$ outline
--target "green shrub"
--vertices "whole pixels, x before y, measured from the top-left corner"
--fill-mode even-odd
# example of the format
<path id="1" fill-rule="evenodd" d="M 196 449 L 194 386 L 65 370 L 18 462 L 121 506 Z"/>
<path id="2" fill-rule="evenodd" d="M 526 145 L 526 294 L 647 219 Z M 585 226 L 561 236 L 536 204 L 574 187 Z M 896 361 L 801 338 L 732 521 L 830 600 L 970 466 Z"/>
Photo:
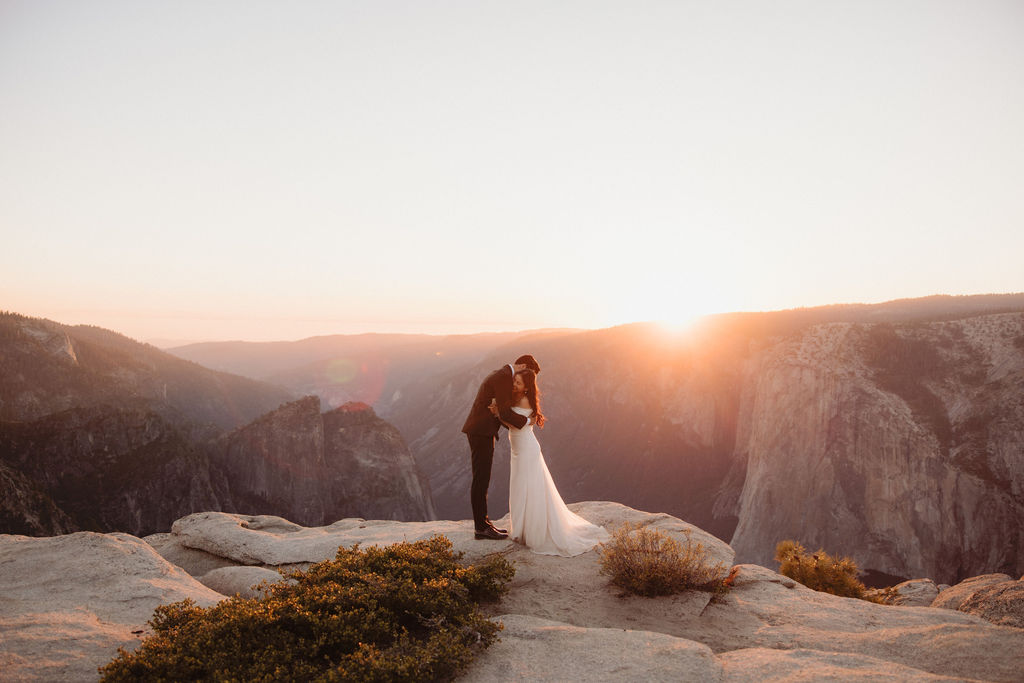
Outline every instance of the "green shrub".
<path id="1" fill-rule="evenodd" d="M 612 584 L 638 595 L 649 596 L 670 595 L 690 588 L 720 592 L 726 588 L 720 578 L 725 569 L 721 563 L 709 564 L 708 553 L 703 544 L 693 542 L 687 530 L 685 544 L 655 529 L 625 523 L 616 530 L 610 540 L 599 547 L 601 573 L 610 576 Z"/>
<path id="2" fill-rule="evenodd" d="M 820 549 L 815 553 L 809 554 L 801 544 L 792 540 L 784 540 L 777 544 L 775 558 L 780 564 L 778 572 L 815 590 L 843 597 L 859 598 L 873 602 L 881 601 L 867 594 L 867 588 L 857 578 L 859 571 L 856 563 L 849 557 L 836 558 Z"/>
<path id="3" fill-rule="evenodd" d="M 336 559 L 312 565 L 307 571 L 285 574 L 296 581 L 270 584 L 262 598 L 233 597 L 205 609 L 188 600 L 158 607 L 150 624 L 154 631 L 133 653 L 121 649 L 117 658 L 99 670 L 104 681 L 176 681 L 189 680 L 280 681 L 412 681 L 449 679 L 465 668 L 477 651 L 493 643 L 501 626 L 484 618 L 475 603 L 499 599 L 515 571 L 506 560 L 497 557 L 475 567 L 463 567 L 448 538 L 438 535 L 428 540 L 363 550 L 357 545 L 349 549 L 339 548 Z"/>

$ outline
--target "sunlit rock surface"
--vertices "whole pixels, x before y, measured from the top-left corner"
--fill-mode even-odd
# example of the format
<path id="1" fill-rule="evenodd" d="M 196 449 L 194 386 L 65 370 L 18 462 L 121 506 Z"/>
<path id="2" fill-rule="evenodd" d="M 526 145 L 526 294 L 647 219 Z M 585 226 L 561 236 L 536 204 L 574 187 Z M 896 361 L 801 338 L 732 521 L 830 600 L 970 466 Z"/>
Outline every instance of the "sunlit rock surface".
<path id="1" fill-rule="evenodd" d="M 482 653 L 467 672 L 468 681 L 519 679 L 781 681 L 800 676 L 863 681 L 883 676 L 917 680 L 1019 681 L 1024 665 L 1024 629 L 995 625 L 974 615 L 948 609 L 881 605 L 815 592 L 763 566 L 738 564 L 732 589 L 720 598 L 697 590 L 659 599 L 622 595 L 600 572 L 596 550 L 571 558 L 536 555 L 511 541 L 475 541 L 471 521 L 400 522 L 349 518 L 324 527 L 307 528 L 280 518 L 200 512 L 177 521 L 170 533 L 151 537 L 162 553 L 192 565 L 191 570 L 225 593 L 243 592 L 263 580 L 278 577 L 277 567 L 298 568 L 334 556 L 338 546 L 388 544 L 445 534 L 470 563 L 497 553 L 515 564 L 517 572 L 505 599 L 484 607 L 489 616 L 507 624 L 501 641 Z M 75 534 L 51 539 L 0 536 L 0 664 L 5 665 L 0 680 L 95 680 L 95 667 L 114 657 L 118 646 L 132 646 L 156 605 L 191 596 L 206 605 L 224 598 L 158 556 L 148 544 L 126 535 Z M 653 527 L 680 539 L 692 538 L 708 547 L 710 561 L 732 566 L 734 552 L 727 544 L 672 516 L 639 511 L 616 503 L 590 502 L 569 506 L 578 514 L 611 530 L 626 522 Z"/>
<path id="2" fill-rule="evenodd" d="M 205 587 L 181 569 L 163 559 L 149 544 L 130 535 L 83 532 L 44 538 L 0 535 L 0 681 L 88 681 L 98 679 L 97 668 L 114 658 L 119 646 L 131 650 L 149 630 L 146 624 L 157 606 L 189 598 L 206 607 L 225 597 Z"/>

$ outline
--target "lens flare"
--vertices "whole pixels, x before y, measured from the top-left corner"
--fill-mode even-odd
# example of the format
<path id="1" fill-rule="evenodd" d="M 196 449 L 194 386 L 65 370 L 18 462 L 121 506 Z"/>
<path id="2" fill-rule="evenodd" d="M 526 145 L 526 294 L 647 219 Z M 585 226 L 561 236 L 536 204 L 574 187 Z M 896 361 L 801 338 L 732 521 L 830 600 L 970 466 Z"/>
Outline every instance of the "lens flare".
<path id="1" fill-rule="evenodd" d="M 350 402 L 360 402 L 372 407 L 380 397 L 385 385 L 387 376 L 387 359 L 377 354 L 367 354 L 356 357 L 343 357 L 332 359 L 323 364 L 314 383 L 316 393 L 333 409 Z"/>
<path id="2" fill-rule="evenodd" d="M 353 361 L 346 358 L 338 358 L 330 361 L 325 369 L 324 374 L 327 379 L 333 383 L 338 384 L 346 384 L 352 381 L 358 375 L 358 365 Z"/>

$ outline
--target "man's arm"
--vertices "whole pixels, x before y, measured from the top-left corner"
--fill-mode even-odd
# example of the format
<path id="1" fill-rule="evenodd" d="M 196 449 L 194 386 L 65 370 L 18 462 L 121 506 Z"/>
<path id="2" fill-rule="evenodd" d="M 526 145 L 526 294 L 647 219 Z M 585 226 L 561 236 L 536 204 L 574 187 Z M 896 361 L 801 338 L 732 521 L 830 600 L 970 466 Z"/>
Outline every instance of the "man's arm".
<path id="1" fill-rule="evenodd" d="M 528 418 L 511 410 L 511 405 L 499 408 L 498 418 L 507 425 L 512 425 L 521 430 L 528 422 Z"/>

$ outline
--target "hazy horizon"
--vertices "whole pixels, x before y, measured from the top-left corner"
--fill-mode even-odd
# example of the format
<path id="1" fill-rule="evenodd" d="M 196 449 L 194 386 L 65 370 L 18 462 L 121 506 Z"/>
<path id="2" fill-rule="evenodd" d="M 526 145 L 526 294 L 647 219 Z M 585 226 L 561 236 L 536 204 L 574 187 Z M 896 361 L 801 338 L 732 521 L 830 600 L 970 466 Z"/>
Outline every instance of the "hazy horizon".
<path id="1" fill-rule="evenodd" d="M 147 338 L 134 337 L 123 330 L 89 321 L 73 322 L 29 314 L 22 311 L 0 311 L 36 318 L 48 319 L 60 324 L 73 325 L 81 324 L 102 327 L 165 350 L 194 344 L 213 343 L 291 343 L 319 337 L 338 336 L 354 336 L 371 334 L 398 335 L 456 336 L 462 335 L 505 334 L 511 335 L 554 331 L 588 331 L 635 324 L 647 324 L 662 325 L 669 334 L 685 332 L 701 320 L 715 316 L 758 313 L 779 313 L 835 307 L 880 305 L 948 297 L 954 299 L 976 297 L 1024 296 L 1023 292 L 994 292 L 956 295 L 934 294 L 921 297 L 904 297 L 877 302 L 835 302 L 818 306 L 807 306 L 759 311 L 722 311 L 703 315 L 681 322 L 658 320 L 641 320 L 625 322 L 603 327 L 548 326 L 544 327 L 507 329 L 482 329 L 468 325 L 463 329 L 444 328 L 440 330 L 420 329 L 397 327 L 390 329 L 353 329 L 329 331 L 289 338 L 267 336 L 259 338 L 244 338 L 237 336 L 227 336 L 220 338 L 192 339 L 151 337 Z"/>
<path id="2" fill-rule="evenodd" d="M 293 5 L 265 2 L 142 4 L 118 0 L 33 2 L 14 0 L 0 7 L 0 308 L 72 324 L 95 324 L 141 340 L 293 339 L 370 331 L 441 334 L 565 327 L 594 329 L 641 321 L 685 322 L 703 314 L 1024 290 L 1024 125 L 1024 4 L 1006 1 L 956 2 L 655 2 L 640 6 L 609 2 L 312 2 Z"/>

